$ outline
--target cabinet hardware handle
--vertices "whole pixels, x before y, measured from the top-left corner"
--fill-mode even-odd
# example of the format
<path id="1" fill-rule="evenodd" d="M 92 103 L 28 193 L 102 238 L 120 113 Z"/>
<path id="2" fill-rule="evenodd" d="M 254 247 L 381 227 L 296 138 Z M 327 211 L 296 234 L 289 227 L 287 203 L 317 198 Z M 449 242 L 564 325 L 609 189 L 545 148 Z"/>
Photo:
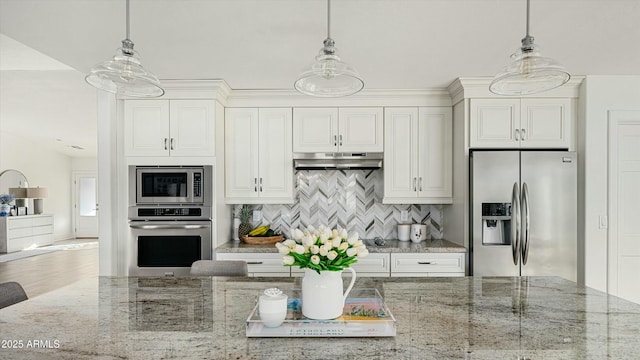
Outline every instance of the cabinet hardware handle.
<path id="1" fill-rule="evenodd" d="M 168 138 L 164 138 L 164 150 L 168 150 Z"/>
<path id="2" fill-rule="evenodd" d="M 423 190 L 422 185 L 422 177 L 419 177 L 419 191 L 422 191 Z"/>
<path id="3" fill-rule="evenodd" d="M 417 191 L 417 179 L 415 176 L 413 179 L 413 191 Z"/>
<path id="4" fill-rule="evenodd" d="M 342 135 L 340 135 L 339 138 L 339 144 L 341 147 L 343 143 L 342 140 Z"/>
<path id="5" fill-rule="evenodd" d="M 173 150 L 174 150 L 174 138 L 171 138 L 170 141 L 170 149 Z"/>
<path id="6" fill-rule="evenodd" d="M 421 261 L 423 262 L 419 261 L 418 264 L 432 264 L 432 262 L 428 261 Z"/>
<path id="7" fill-rule="evenodd" d="M 525 141 L 526 139 L 526 131 L 525 129 L 521 129 L 521 137 L 522 141 Z"/>
<path id="8" fill-rule="evenodd" d="M 260 177 L 259 182 L 260 188 L 260 192 L 263 192 L 262 182 L 263 183 L 262 177 Z"/>
<path id="9" fill-rule="evenodd" d="M 337 137 L 335 134 L 333 138 L 334 138 L 334 146 L 337 146 Z"/>
<path id="10" fill-rule="evenodd" d="M 248 265 L 259 265 L 264 263 L 261 261 L 256 261 L 254 262 L 247 262 Z"/>
<path id="11" fill-rule="evenodd" d="M 254 178 L 254 191 L 257 192 L 258 192 L 257 183 L 257 178 Z"/>
<path id="12" fill-rule="evenodd" d="M 521 130 L 517 129 L 515 131 L 515 139 L 516 141 L 520 141 L 520 131 Z"/>

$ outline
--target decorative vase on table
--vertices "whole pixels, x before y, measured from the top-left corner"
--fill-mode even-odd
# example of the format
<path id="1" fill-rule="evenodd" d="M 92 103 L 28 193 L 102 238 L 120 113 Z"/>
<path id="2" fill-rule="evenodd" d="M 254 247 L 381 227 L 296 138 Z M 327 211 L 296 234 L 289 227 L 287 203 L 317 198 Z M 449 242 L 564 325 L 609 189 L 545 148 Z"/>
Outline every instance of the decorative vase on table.
<path id="1" fill-rule="evenodd" d="M 13 195 L 9 194 L 1 194 L 0 197 L 0 216 L 8 216 L 10 215 L 11 207 L 10 203 L 16 198 Z"/>
<path id="2" fill-rule="evenodd" d="M 275 245 L 280 253 L 284 254 L 283 261 L 284 266 L 298 266 L 306 271 L 302 281 L 302 314 L 309 319 L 327 320 L 342 316 L 345 301 L 356 280 L 356 272 L 349 266 L 357 262 L 357 259 L 367 255 L 368 251 L 356 232 L 350 235 L 344 230 L 334 230 L 321 226 L 317 229 L 310 226 L 303 231 L 298 229 L 291 230 L 290 238 Z M 346 291 L 343 294 L 343 283 L 342 274 L 344 270 L 349 270 L 352 275 L 351 281 Z"/>
<path id="3" fill-rule="evenodd" d="M 356 272 L 351 268 L 345 268 L 352 272 L 352 278 L 347 290 L 343 293 L 343 282 L 342 275 L 343 271 L 322 271 L 318 274 L 315 270 L 305 269 L 305 274 L 302 280 L 302 314 L 309 319 L 316 319 L 320 320 L 333 319 L 342 315 L 345 301 L 354 284 L 356 277 Z"/>
<path id="4" fill-rule="evenodd" d="M 7 204 L 1 204 L 0 207 L 0 216 L 9 216 L 11 208 L 11 205 Z"/>

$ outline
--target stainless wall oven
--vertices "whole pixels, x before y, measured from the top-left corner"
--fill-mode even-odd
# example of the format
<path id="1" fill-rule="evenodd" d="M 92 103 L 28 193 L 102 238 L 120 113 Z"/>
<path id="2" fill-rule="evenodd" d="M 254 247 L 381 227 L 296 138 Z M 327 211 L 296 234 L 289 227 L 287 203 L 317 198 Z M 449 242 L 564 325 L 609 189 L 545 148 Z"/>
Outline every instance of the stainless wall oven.
<path id="1" fill-rule="evenodd" d="M 129 222 L 131 237 L 131 246 L 130 250 L 131 258 L 129 270 L 129 275 L 136 276 L 188 276 L 191 264 L 197 260 L 212 259 L 211 221 L 198 221 L 194 220 L 180 221 L 171 220 L 165 221 L 141 221 L 133 220 Z"/>

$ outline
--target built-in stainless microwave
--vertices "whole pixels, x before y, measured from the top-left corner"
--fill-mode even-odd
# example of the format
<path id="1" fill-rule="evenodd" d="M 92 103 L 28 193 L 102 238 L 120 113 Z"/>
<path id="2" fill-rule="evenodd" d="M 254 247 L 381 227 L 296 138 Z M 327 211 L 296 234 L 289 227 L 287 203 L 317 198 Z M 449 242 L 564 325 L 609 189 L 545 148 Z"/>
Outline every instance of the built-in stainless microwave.
<path id="1" fill-rule="evenodd" d="M 189 205 L 198 204 L 211 207 L 212 197 L 211 191 L 212 171 L 212 166 L 129 166 L 129 194 L 131 206 L 142 205 L 171 204 L 178 204 Z"/>

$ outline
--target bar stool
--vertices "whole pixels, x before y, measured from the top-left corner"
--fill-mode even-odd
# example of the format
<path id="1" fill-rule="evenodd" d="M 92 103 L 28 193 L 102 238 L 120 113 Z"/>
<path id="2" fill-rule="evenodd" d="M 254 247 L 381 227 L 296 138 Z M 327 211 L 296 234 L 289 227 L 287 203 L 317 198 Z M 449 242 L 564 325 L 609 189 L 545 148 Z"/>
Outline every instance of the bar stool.
<path id="1" fill-rule="evenodd" d="M 27 295 L 23 288 L 19 283 L 15 282 L 6 282 L 0 284 L 0 309 L 14 304 L 28 299 Z"/>

